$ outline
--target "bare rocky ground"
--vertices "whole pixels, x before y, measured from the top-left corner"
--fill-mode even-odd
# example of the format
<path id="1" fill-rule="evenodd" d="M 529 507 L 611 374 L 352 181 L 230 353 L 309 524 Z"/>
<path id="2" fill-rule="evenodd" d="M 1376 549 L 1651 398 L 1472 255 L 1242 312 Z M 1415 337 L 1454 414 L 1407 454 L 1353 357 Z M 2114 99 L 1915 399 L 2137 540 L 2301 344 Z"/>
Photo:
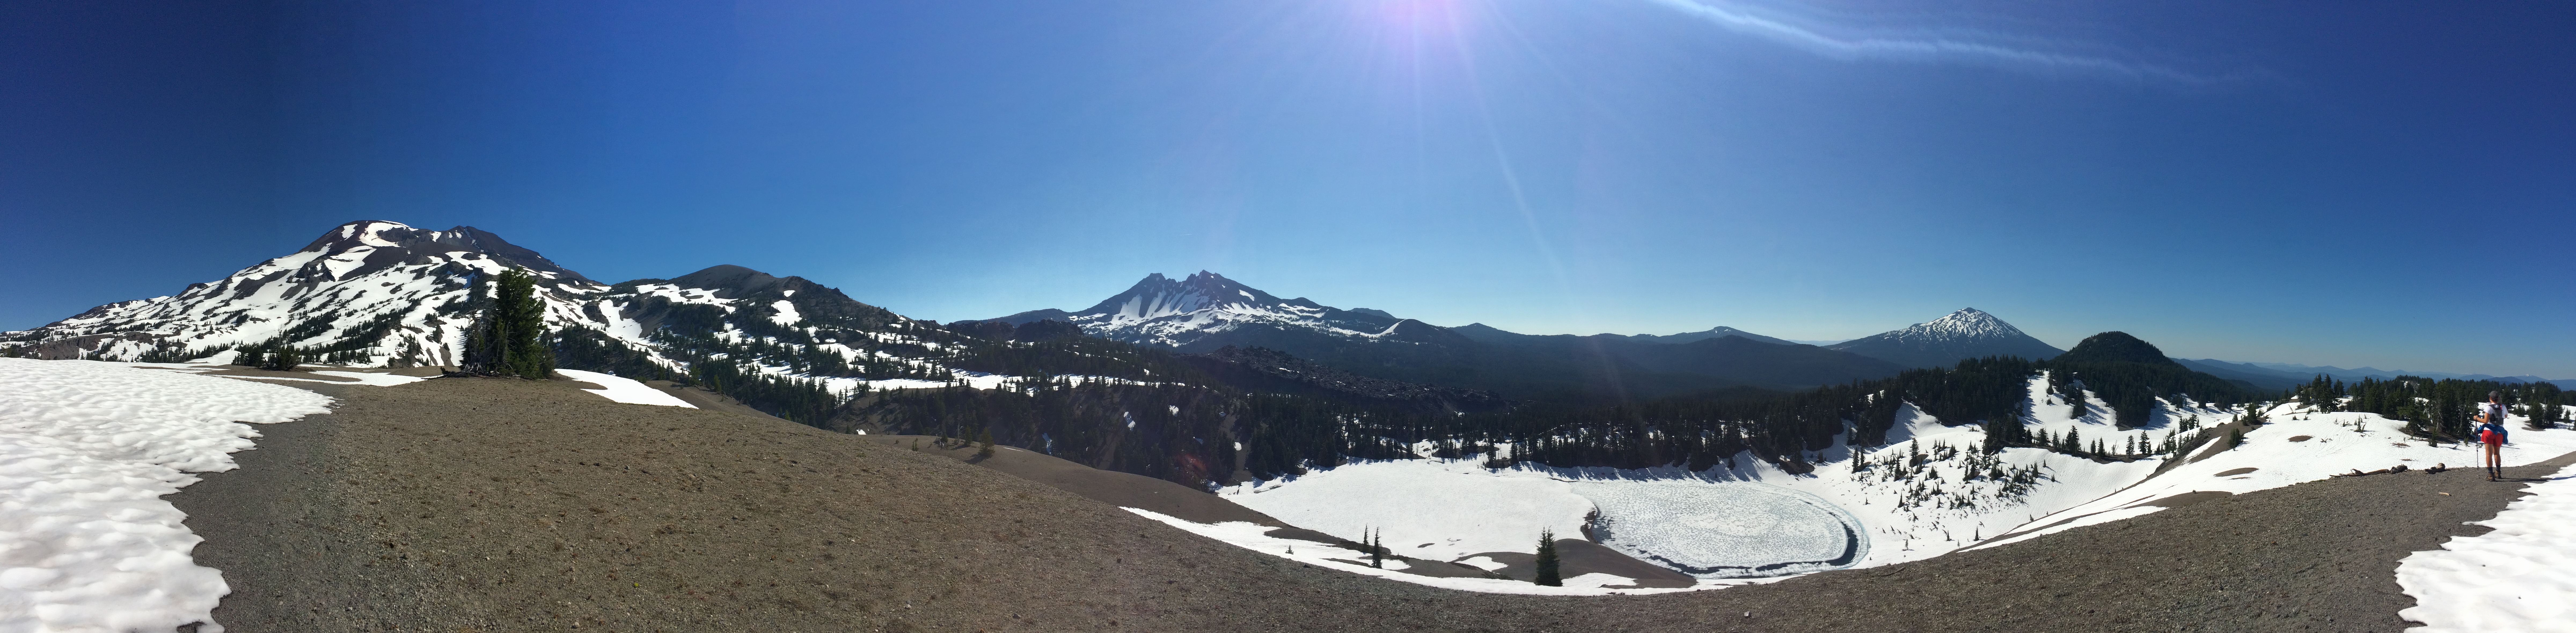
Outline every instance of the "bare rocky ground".
<path id="1" fill-rule="evenodd" d="M 2520 484 L 2485 482 L 2473 472 L 2364 476 L 2220 498 L 2139 518 L 1906 565 L 1818 574 L 1777 583 L 1680 594 L 1555 598 L 1463 593 L 1315 569 L 1192 536 L 1070 492 L 953 459 L 739 413 L 611 403 L 562 383 L 452 378 L 386 388 L 297 383 L 340 399 L 332 414 L 266 427 L 258 449 L 237 455 L 243 469 L 214 475 L 172 497 L 205 541 L 195 552 L 199 563 L 222 570 L 234 590 L 214 616 L 232 631 L 1478 631 L 2133 631 L 2402 630 L 2394 612 L 2413 604 L 2392 582 L 2397 559 L 2477 529 L 2459 523 L 2490 517 L 2519 493 Z M 2513 474 L 2540 477 L 2555 467 L 2524 467 Z"/>

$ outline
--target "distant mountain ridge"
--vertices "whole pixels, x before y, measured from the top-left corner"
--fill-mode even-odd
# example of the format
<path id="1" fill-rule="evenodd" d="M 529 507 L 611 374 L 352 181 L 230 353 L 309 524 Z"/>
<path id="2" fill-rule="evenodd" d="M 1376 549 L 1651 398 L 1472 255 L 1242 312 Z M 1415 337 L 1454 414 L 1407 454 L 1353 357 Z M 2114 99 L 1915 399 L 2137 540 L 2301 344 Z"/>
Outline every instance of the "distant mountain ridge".
<path id="1" fill-rule="evenodd" d="M 1510 332 L 1479 323 L 1472 323 L 1466 326 L 1448 328 L 1471 339 L 1490 343 L 1523 344 L 1546 338 L 1570 339 L 1575 338 L 1592 338 L 1615 339 L 1638 343 L 1681 344 L 1732 336 L 1763 343 L 1779 345 L 1801 345 L 1793 341 L 1760 335 L 1725 326 L 1715 327 L 1709 330 L 1668 335 L 1639 334 L 1622 336 L 1613 334 L 1577 335 L 1533 335 Z"/>
<path id="2" fill-rule="evenodd" d="M 1910 368 L 1948 367 L 1962 360 L 1992 356 L 2010 356 L 2033 360 L 2052 358 L 2064 352 L 2033 337 L 1992 315 L 1973 308 L 1964 308 L 1933 321 L 1832 345 L 1827 348 L 1885 360 Z"/>
<path id="3" fill-rule="evenodd" d="M 2240 362 L 2200 359 L 2201 363 L 2230 365 L 2253 371 L 2268 371 L 2295 378 L 2303 382 L 2321 374 L 2345 381 L 2358 380 L 2365 377 L 2385 379 L 2400 376 L 2415 376 L 2429 378 L 2450 378 L 2464 380 L 2490 380 L 2507 383 L 2532 383 L 2549 382 L 2569 386 L 2575 379 L 2547 379 L 2533 375 L 2507 376 L 2402 370 L 2387 370 L 2367 366 L 2349 369 L 2332 366 L 2313 366 L 2284 363 Z"/>
<path id="4" fill-rule="evenodd" d="M 1889 375 L 1901 368 L 1883 361 L 1754 334 L 1728 327 L 1670 335 L 1526 335 L 1478 324 L 1446 328 L 1372 309 L 1337 309 L 1302 297 L 1286 300 L 1205 270 L 1178 280 L 1152 273 L 1124 291 L 1081 311 L 1031 310 L 988 321 L 1017 324 L 1057 319 L 1078 326 L 1089 335 L 1190 353 L 1207 353 L 1227 347 L 1272 349 L 1375 379 L 1493 391 L 1513 398 L 1581 392 L 1615 400 L 1734 386 L 1801 387 Z"/>

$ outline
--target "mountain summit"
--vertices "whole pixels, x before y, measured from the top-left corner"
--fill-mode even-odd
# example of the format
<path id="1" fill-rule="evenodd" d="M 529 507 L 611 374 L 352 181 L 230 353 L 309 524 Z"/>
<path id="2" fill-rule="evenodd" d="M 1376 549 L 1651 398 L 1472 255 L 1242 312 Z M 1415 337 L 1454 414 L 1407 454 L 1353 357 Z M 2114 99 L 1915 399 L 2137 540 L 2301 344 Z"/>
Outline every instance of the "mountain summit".
<path id="1" fill-rule="evenodd" d="M 1989 356 L 2013 356 L 2039 361 L 2054 357 L 2064 352 L 2028 335 L 1988 313 L 1972 308 L 1964 308 L 1933 321 L 1833 345 L 1828 348 L 1886 360 L 1908 367 L 1946 367 L 1965 359 Z"/>
<path id="2" fill-rule="evenodd" d="M 1319 337 L 1354 340 L 1457 339 L 1457 335 L 1445 329 L 1368 308 L 1346 310 L 1324 306 L 1302 297 L 1284 300 L 1204 269 L 1177 281 L 1159 273 L 1150 274 L 1126 290 L 1080 312 L 1047 309 L 1024 312 L 991 320 L 1018 325 L 1044 320 L 1068 321 L 1093 336 L 1189 351 L 1211 351 L 1230 345 L 1304 348 L 1279 339 Z"/>
<path id="3" fill-rule="evenodd" d="M 398 356 L 429 363 L 455 363 L 450 347 L 464 339 L 473 316 L 465 312 L 473 279 L 516 267 L 528 269 L 536 276 L 540 296 L 550 304 L 550 319 L 567 318 L 574 297 L 608 288 L 489 232 L 463 225 L 444 231 L 425 230 L 390 221 L 362 220 L 336 226 L 296 252 L 245 268 L 219 280 L 189 285 L 179 294 L 107 304 L 33 330 L 0 333 L 0 339 L 30 343 L 39 357 L 179 360 L 236 346 L 274 342 L 295 345 L 333 362 L 366 362 L 364 358 Z"/>
<path id="4" fill-rule="evenodd" d="M 2129 362 L 2153 365 L 2167 365 L 2181 367 L 2180 363 L 2168 357 L 2158 347 L 2119 330 L 2101 333 L 2083 340 L 2074 348 L 2059 356 L 2054 360 L 2064 363 Z"/>

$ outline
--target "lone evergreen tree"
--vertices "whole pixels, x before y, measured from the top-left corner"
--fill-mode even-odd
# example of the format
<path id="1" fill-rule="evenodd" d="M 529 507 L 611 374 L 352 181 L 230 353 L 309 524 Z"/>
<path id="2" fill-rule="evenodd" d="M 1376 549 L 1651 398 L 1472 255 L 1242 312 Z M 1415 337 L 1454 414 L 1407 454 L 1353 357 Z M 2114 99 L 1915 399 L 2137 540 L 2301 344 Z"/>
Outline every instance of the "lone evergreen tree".
<path id="1" fill-rule="evenodd" d="M 268 352 L 259 368 L 267 370 L 288 372 L 295 371 L 303 360 L 301 356 L 293 347 L 281 345 L 272 351 Z"/>
<path id="2" fill-rule="evenodd" d="M 1381 554 L 1377 546 L 1377 533 L 1376 529 L 1364 526 L 1360 546 L 1369 554 L 1369 565 L 1373 568 L 1382 568 Z"/>
<path id="3" fill-rule="evenodd" d="M 1536 569 L 1535 584 L 1545 586 L 1562 586 L 1560 574 L 1560 562 L 1551 529 L 1543 529 L 1539 542 L 1535 562 Z"/>
<path id="4" fill-rule="evenodd" d="M 979 434 L 978 440 L 980 444 L 980 448 L 977 454 L 980 457 L 989 458 L 995 454 L 995 441 L 991 432 L 988 427 Z"/>
<path id="5" fill-rule="evenodd" d="M 534 277 L 523 269 L 513 268 L 496 277 L 497 287 L 487 322 L 475 338 L 476 361 L 482 373 L 537 379 L 547 379 L 556 367 L 553 350 L 546 340 L 542 302 L 535 297 Z"/>

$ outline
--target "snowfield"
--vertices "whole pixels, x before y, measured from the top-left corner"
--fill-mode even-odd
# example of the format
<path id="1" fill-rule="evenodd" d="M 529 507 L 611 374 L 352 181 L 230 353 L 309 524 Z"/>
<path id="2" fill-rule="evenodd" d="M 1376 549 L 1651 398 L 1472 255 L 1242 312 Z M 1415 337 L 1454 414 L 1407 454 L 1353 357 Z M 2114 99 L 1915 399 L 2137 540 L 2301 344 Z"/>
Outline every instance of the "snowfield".
<path id="1" fill-rule="evenodd" d="M 2455 443 L 2433 446 L 2400 433 L 2405 423 L 2369 413 L 2299 413 L 2296 405 L 2280 405 L 2267 412 L 2272 422 L 2247 432 L 2242 446 L 2225 451 L 2218 441 L 2195 452 L 2196 461 L 2176 466 L 2154 478 L 2034 521 L 2015 536 L 1985 545 L 1995 546 L 2078 527 L 2144 515 L 2166 509 L 2149 503 L 2186 493 L 2213 492 L 2240 494 L 2313 481 L 2356 470 L 2371 471 L 2403 465 L 2414 471 L 2438 465 L 2469 469 L 2474 477 L 2479 457 L 2475 448 Z M 2511 442 L 2500 453 L 2507 467 L 2543 461 L 2576 450 L 2576 429 L 2530 430 L 2518 419 L 2509 419 Z"/>
<path id="2" fill-rule="evenodd" d="M 1386 568 L 1370 568 L 1361 553 L 1310 541 L 1268 537 L 1265 533 L 1276 528 L 1245 522 L 1201 524 L 1137 508 L 1121 508 L 1128 511 L 1204 537 L 1318 567 L 1399 581 L 1452 589 L 1481 592 L 1540 595 L 1630 595 L 1700 590 L 1762 581 L 1705 581 L 1691 588 L 1609 588 L 1633 583 L 1635 579 L 1600 573 L 1594 573 L 1562 579 L 1563 586 L 1550 587 L 1522 581 L 1481 578 L 1433 577 L 1402 573 L 1406 563 L 1394 560 L 1385 561 Z M 1387 547 L 1409 556 L 1415 555 L 1390 542 Z M 1500 568 L 1489 560 L 1481 567 Z"/>
<path id="3" fill-rule="evenodd" d="M 2576 632 L 2576 557 L 2576 466 L 2558 471 L 2551 479 L 2525 488 L 2534 495 L 2515 501 L 2493 519 L 2469 523 L 2496 529 L 2483 535 L 2455 538 L 2437 550 L 2416 552 L 2401 560 L 2395 575 L 2404 592 L 2418 600 L 2418 606 L 2399 611 L 2401 619 L 2426 624 L 2409 631 L 2432 633 L 2496 631 Z"/>
<path id="4" fill-rule="evenodd" d="M 1567 538 L 1579 538 L 1593 503 L 1573 492 L 1573 481 L 1530 470 L 1486 470 L 1474 461 L 1421 460 L 1352 463 L 1291 479 L 1248 483 L 1219 490 L 1226 499 L 1294 525 L 1358 542 L 1366 529 L 1381 530 L 1387 547 L 1409 557 L 1453 561 L 1491 552 L 1534 552 L 1542 529 Z"/>
<path id="5" fill-rule="evenodd" d="M 1581 534 L 1587 516 L 1597 511 L 1607 529 L 1594 534 L 1606 547 L 1704 579 L 1767 577 L 1914 561 L 2162 511 L 2157 502 L 2192 493 L 2239 494 L 2398 465 L 2472 467 L 2473 452 L 2457 444 L 2431 446 L 2398 433 L 2404 423 L 2373 414 L 2305 412 L 2295 403 L 2268 408 L 2270 423 L 2245 433 L 2243 444 L 2228 451 L 2219 439 L 2194 450 L 2182 465 L 2155 456 L 2100 460 L 2033 448 L 2008 448 L 1989 456 L 1979 451 L 1986 435 L 1980 425 L 1951 426 L 1906 406 L 1882 446 L 1850 447 L 1847 433 L 1826 449 L 1805 454 L 1814 471 L 1795 476 L 1746 452 L 1712 469 L 1484 468 L 1480 460 L 1415 459 L 1358 463 L 1217 489 L 1226 499 L 1301 527 L 1357 541 L 1367 529 L 1382 529 L 1387 546 L 1409 557 L 1490 565 L 1489 552 L 1533 552 L 1541 529 L 1569 537 Z M 2080 416 L 2070 403 L 2054 403 L 2044 376 L 2030 382 L 2034 404 L 2024 421 L 2034 434 L 2102 441 L 2116 452 L 2127 446 L 2152 447 L 2242 414 L 2241 408 L 2167 402 L 2147 426 L 2117 430 L 2106 407 L 2092 397 Z M 2504 456 L 2507 465 L 2529 464 L 2576 450 L 2576 430 L 2529 431 L 2518 418 Z M 1207 530 L 1232 543 L 1262 549 L 1221 530 Z"/>
<path id="6" fill-rule="evenodd" d="M 1615 482 L 1576 483 L 1576 492 L 1596 504 L 1603 520 L 1593 533 L 1600 543 L 1626 554 L 1703 578 L 1755 577 L 1834 569 L 1867 557 L 1870 541 L 1857 518 L 1821 498 L 1781 487 L 1747 482 Z"/>
<path id="7" fill-rule="evenodd" d="M 0 412 L 0 631 L 93 631 L 168 630 L 192 622 L 205 622 L 204 633 L 222 631 L 209 614 L 229 589 L 217 570 L 194 565 L 189 552 L 201 541 L 182 524 L 185 515 L 162 498 L 198 480 L 188 472 L 220 472 L 236 467 L 229 453 L 250 448 L 257 433 L 249 424 L 277 423 L 328 411 L 329 398 L 290 387 L 103 362 L 0 359 Z"/>

